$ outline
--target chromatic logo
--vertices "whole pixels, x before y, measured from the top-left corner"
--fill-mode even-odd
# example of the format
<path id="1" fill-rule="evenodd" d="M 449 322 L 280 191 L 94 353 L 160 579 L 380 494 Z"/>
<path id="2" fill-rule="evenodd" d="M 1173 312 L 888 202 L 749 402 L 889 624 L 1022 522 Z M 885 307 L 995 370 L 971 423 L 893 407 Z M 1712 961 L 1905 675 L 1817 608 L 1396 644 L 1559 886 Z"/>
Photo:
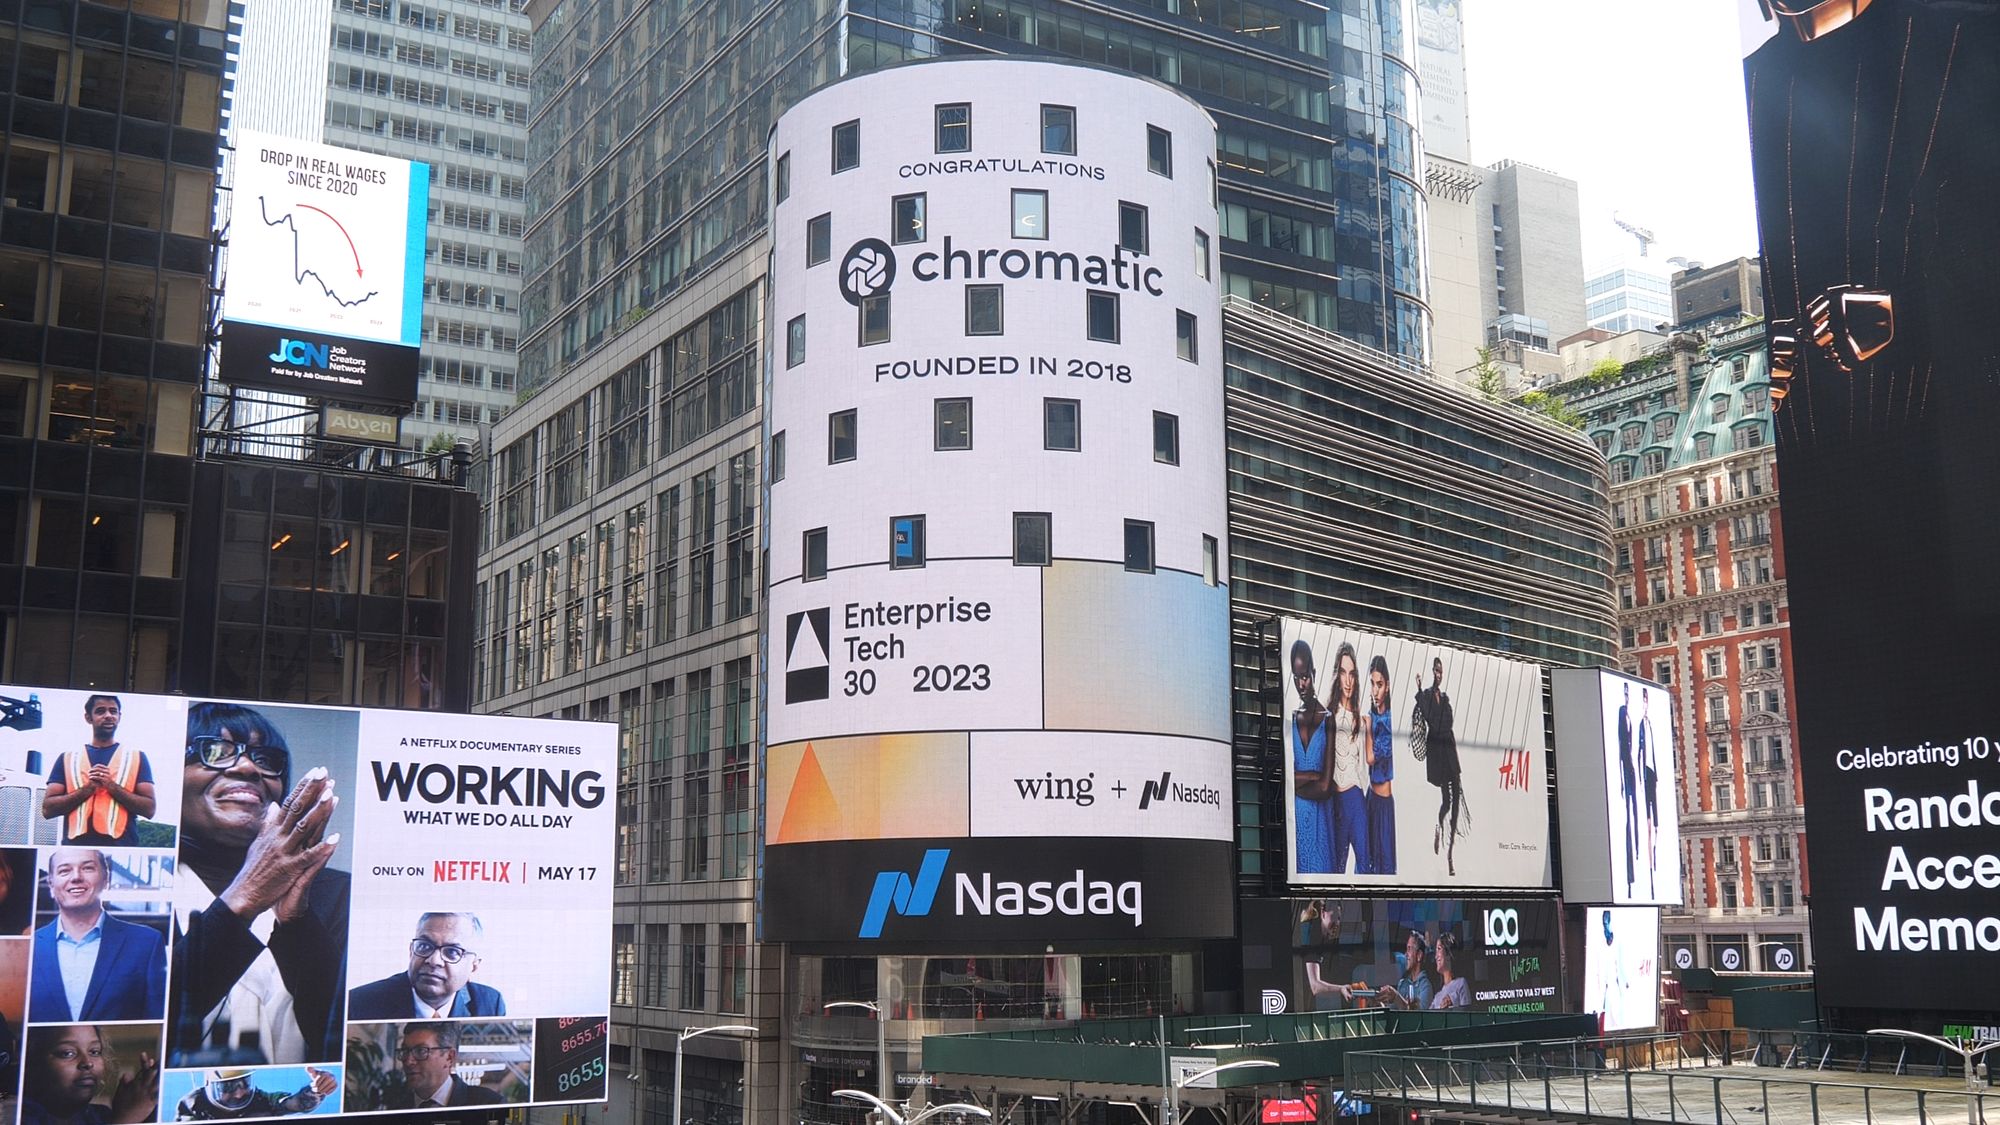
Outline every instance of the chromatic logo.
<path id="1" fill-rule="evenodd" d="M 890 910 L 905 917 L 922 917 L 930 913 L 950 853 L 948 849 L 932 849 L 926 851 L 915 877 L 901 871 L 885 871 L 878 873 L 858 934 L 863 939 L 879 938 Z"/>
<path id="2" fill-rule="evenodd" d="M 897 267 L 894 252 L 888 244 L 878 238 L 867 238 L 856 242 L 847 252 L 842 261 L 838 276 L 838 285 L 843 298 L 852 305 L 859 306 L 864 299 L 887 293 L 894 283 Z"/>
<path id="3" fill-rule="evenodd" d="M 330 366 L 330 345 L 323 343 L 315 344 L 304 340 L 281 338 L 277 347 L 267 358 L 272 362 L 311 366 L 324 370 Z"/>
<path id="4" fill-rule="evenodd" d="M 1488 909 L 1484 911 L 1485 944 L 1490 947 L 1507 946 L 1518 946 L 1521 934 L 1518 910 L 1511 908 L 1498 909 Z"/>
<path id="5" fill-rule="evenodd" d="M 827 607 L 791 613 L 787 618 L 785 648 L 785 702 L 789 704 L 825 700 L 829 697 L 830 675 L 830 612 Z"/>

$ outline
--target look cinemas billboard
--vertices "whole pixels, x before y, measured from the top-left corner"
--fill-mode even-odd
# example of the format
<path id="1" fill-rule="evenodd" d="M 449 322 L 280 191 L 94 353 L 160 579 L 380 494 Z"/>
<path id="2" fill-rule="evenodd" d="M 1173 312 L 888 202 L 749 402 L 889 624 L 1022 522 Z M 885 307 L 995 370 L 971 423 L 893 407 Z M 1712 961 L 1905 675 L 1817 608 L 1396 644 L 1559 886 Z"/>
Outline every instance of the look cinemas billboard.
<path id="1" fill-rule="evenodd" d="M 773 130 L 770 441 L 790 451 L 767 496 L 770 585 L 761 933 L 768 940 L 904 945 L 936 941 L 1177 941 L 1234 933 L 1232 787 L 1220 315 L 1209 169 L 1215 127 L 1199 107 L 1165 86 L 1107 71 L 1047 62 L 958 58 L 895 68 L 839 81 L 798 102 Z"/>
<path id="2" fill-rule="evenodd" d="M 1558 905 L 1553 899 L 1511 898 L 1360 899 L 1342 898 L 1244 899 L 1242 903 L 1246 1002 L 1254 998 L 1263 1014 L 1378 1008 L 1529 1013 L 1564 1011 Z"/>
<path id="3" fill-rule="evenodd" d="M 1900 0 L 1746 3 L 1746 76 L 1761 234 L 1791 616 L 1793 679 L 1813 873 L 1811 900 L 1820 999 L 1827 1006 L 1967 1013 L 2000 1010 L 2000 976 L 1990 971 L 2000 946 L 2000 703 L 1992 645 L 2000 630 L 2000 493 L 2000 343 L 1992 305 L 2000 291 L 2000 212 L 1991 199 L 2000 171 L 2000 5 Z"/>
<path id="4" fill-rule="evenodd" d="M 455 1109 L 601 1101 L 606 1098 L 616 727 L 599 723 L 262 703 L 0 685 L 0 943 L 0 1075 L 10 1096 L 0 1103 L 0 1125 L 22 1122 L 246 1119 L 413 1110 L 430 1101 Z"/>

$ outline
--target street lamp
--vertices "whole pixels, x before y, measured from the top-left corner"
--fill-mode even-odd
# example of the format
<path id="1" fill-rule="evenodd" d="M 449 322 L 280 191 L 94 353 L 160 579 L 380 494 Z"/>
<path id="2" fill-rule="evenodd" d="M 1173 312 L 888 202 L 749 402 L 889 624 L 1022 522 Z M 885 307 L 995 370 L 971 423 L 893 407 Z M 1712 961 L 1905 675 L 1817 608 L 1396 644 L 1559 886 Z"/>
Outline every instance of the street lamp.
<path id="1" fill-rule="evenodd" d="M 1968 1125 L 1980 1125 L 1980 1117 L 1975 1072 L 1975 1060 L 1986 1052 L 2000 1047 L 2000 1041 L 1989 1042 L 1982 1046 L 1971 1047 L 1926 1034 L 1907 1030 L 1879 1028 L 1870 1030 L 1868 1034 L 1892 1036 L 1915 1039 L 1931 1043 L 1958 1054 L 1963 1060 L 1966 1082 Z"/>
<path id="2" fill-rule="evenodd" d="M 889 1060 L 886 1036 L 886 1016 L 879 1003 L 868 1001 L 836 1001 L 823 1004 L 823 1011 L 844 1007 L 865 1009 L 874 1014 L 877 1027 L 878 1084 L 879 1100 L 886 1102 L 893 1097 L 893 1081 L 889 1069 Z"/>
<path id="3" fill-rule="evenodd" d="M 1279 1065 L 1276 1061 L 1264 1059 L 1242 1059 L 1209 1067 L 1181 1077 L 1173 1081 L 1163 1088 L 1163 1112 L 1162 1125 L 1174 1125 L 1178 1117 L 1173 1091 L 1187 1087 L 1205 1078 L 1236 1069 L 1275 1067 Z"/>
<path id="4" fill-rule="evenodd" d="M 907 1118 L 898 1112 L 886 1101 L 866 1092 L 852 1089 L 833 1090 L 833 1096 L 865 1101 L 874 1106 L 890 1125 L 916 1125 L 934 1115 L 948 1111 L 957 1111 L 976 1114 L 983 1118 L 991 1119 L 991 1112 L 978 1106 L 967 1103 L 947 1103 L 928 1107 Z"/>
<path id="5" fill-rule="evenodd" d="M 684 1125 L 681 1096 L 682 1088 L 682 1071 L 683 1045 L 687 1040 L 701 1035 L 720 1032 L 741 1032 L 756 1033 L 759 1029 L 753 1026 L 737 1024 L 693 1027 L 682 1029 L 678 1034 L 676 1045 L 673 1093 L 673 1116 L 672 1125 Z"/>

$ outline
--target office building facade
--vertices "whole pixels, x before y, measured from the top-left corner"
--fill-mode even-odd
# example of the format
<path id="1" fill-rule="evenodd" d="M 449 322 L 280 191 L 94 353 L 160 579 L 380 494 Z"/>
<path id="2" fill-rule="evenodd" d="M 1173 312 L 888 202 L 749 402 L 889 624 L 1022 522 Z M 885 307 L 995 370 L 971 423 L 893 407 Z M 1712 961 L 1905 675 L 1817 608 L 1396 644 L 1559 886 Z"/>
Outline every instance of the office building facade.
<path id="1" fill-rule="evenodd" d="M 1595 387 L 1580 379 L 1553 388 L 1586 418 L 1586 431 L 1612 464 L 1620 663 L 1627 673 L 1660 683 L 1674 698 L 1680 760 L 1675 771 L 1681 813 L 1683 905 L 1662 911 L 1663 940 L 1673 968 L 1798 971 L 1813 962 L 1804 901 L 1810 887 L 1790 654 L 1790 628 L 1768 365 L 1760 323 L 1703 336 L 1680 332 L 1632 363 L 1617 380 Z"/>
<path id="2" fill-rule="evenodd" d="M 473 576 L 476 500 L 462 485 L 466 464 L 441 457 L 366 476 L 296 462 L 311 450 L 298 444 L 280 465 L 206 430 L 203 400 L 215 198 L 229 19 L 225 4 L 58 5 L 0 25 L 0 51 L 14 61 L 3 152 L 6 206 L 0 217 L 0 497 L 0 680 L 21 683 L 439 709 L 470 704 L 470 606 L 451 594 Z"/>
<path id="3" fill-rule="evenodd" d="M 18 6 L 0 20 L 0 53 L 10 59 L 4 151 L 5 207 L 0 213 L 0 515 L 0 681 L 163 690 L 171 685 L 186 572 L 180 550 L 190 522 L 198 385 L 203 373 L 226 6 L 216 2 Z"/>
<path id="4" fill-rule="evenodd" d="M 1654 331 L 1679 322 L 1674 314 L 1670 276 L 1667 269 L 1648 257 L 1627 257 L 1608 263 L 1593 271 L 1582 287 L 1588 327 L 1618 333 L 1634 330 Z"/>
<path id="5" fill-rule="evenodd" d="M 1582 296 L 1584 284 L 1576 182 L 1552 172 L 1508 159 L 1485 169 L 1474 204 L 1476 216 L 1490 225 L 1490 237 L 1478 242 L 1484 300 L 1483 319 L 1487 329 L 1504 317 L 1521 316 L 1546 323 L 1548 339 L 1556 341 L 1586 327 Z"/>
<path id="6" fill-rule="evenodd" d="M 527 128 L 531 58 L 524 0 L 334 0 L 323 103 L 323 138 L 329 144 L 430 164 L 431 188 L 424 266 L 421 367 L 418 403 L 401 428 L 404 447 L 443 451 L 457 438 L 474 442 L 515 403 L 527 214 Z M 320 92 L 291 85 L 272 91 L 273 96 L 321 102 Z M 287 17 L 252 4 L 245 21 Z"/>
<path id="7" fill-rule="evenodd" d="M 1674 273 L 1672 280 L 1672 300 L 1677 323 L 1686 328 L 1697 329 L 1713 326 L 1724 328 L 1744 319 L 1757 319 L 1763 316 L 1763 281 L 1761 259 L 1741 257 L 1709 268 L 1694 262 Z"/>

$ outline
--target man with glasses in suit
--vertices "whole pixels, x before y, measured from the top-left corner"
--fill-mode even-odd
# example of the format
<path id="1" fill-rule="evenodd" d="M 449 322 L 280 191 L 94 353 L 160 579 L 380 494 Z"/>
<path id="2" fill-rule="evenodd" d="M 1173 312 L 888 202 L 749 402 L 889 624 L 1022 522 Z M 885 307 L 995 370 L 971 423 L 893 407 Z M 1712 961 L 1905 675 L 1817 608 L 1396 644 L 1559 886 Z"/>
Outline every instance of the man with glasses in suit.
<path id="1" fill-rule="evenodd" d="M 393 1110 L 421 1109 L 501 1104 L 505 1100 L 499 1092 L 479 1085 L 467 1083 L 455 1075 L 459 1027 L 448 1022 L 412 1022 L 403 1027 L 400 1042 L 394 1054 L 404 1079 L 403 1086 L 389 1089 L 383 1097 L 383 1108 Z"/>
<path id="2" fill-rule="evenodd" d="M 355 989 L 349 994 L 349 1020 L 441 1019 L 455 1017 L 489 1017 L 506 1015 L 505 1000 L 497 989 L 469 980 L 481 966 L 482 923 L 474 913 L 423 913 L 409 947 L 409 969 Z"/>

